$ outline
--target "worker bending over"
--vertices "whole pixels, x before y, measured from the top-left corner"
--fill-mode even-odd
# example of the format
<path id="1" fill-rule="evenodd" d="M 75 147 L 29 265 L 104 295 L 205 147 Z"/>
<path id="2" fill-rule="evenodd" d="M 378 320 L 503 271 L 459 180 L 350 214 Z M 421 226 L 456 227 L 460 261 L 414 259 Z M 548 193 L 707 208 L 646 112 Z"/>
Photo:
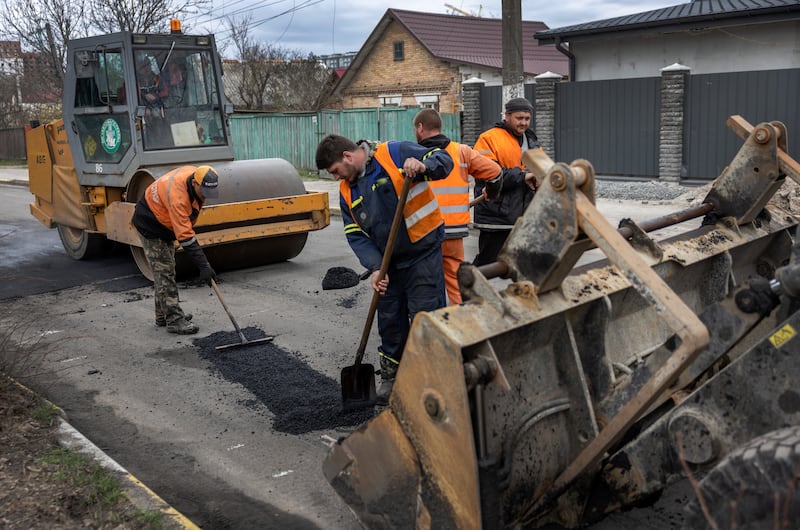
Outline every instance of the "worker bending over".
<path id="1" fill-rule="evenodd" d="M 193 227 L 206 199 L 218 197 L 218 175 L 211 166 L 185 166 L 170 171 L 151 184 L 136 204 L 133 220 L 134 225 L 140 234 L 145 254 L 154 276 L 155 302 L 155 322 L 157 326 L 166 326 L 168 332 L 179 334 L 193 334 L 198 332 L 198 326 L 190 321 L 193 316 L 181 310 L 175 274 L 175 250 L 174 241 L 178 241 L 183 249 L 199 269 L 199 279 L 210 283 L 216 276 L 197 240 Z"/>
<path id="2" fill-rule="evenodd" d="M 444 230 L 441 214 L 428 181 L 445 178 L 453 169 L 453 162 L 447 151 L 422 147 L 415 143 L 394 141 L 378 144 L 374 149 L 367 140 L 357 143 L 338 135 L 327 135 L 320 143 L 316 152 L 316 167 L 326 170 L 340 182 L 340 206 L 347 240 L 362 266 L 372 271 L 370 282 L 373 289 L 381 294 L 377 307 L 380 348 L 381 384 L 377 390 L 379 404 L 387 403 L 414 316 L 419 312 L 436 310 L 446 305 L 441 252 Z M 405 177 L 413 181 L 403 213 L 404 222 L 398 231 L 387 275 L 378 283 L 379 271 Z"/>

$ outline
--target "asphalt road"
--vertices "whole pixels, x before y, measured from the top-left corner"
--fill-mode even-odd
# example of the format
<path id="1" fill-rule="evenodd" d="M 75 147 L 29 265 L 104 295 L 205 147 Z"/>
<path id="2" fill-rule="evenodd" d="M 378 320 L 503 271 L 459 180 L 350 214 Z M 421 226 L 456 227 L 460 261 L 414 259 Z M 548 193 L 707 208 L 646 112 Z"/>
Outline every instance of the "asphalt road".
<path id="1" fill-rule="evenodd" d="M 203 528 L 359 528 L 357 521 L 322 476 L 321 466 L 327 447 L 322 436 L 338 437 L 347 431 L 339 427 L 291 435 L 273 429 L 274 414 L 243 385 L 227 379 L 211 362 L 200 357 L 192 340 L 220 334 L 226 342 L 239 341 L 226 313 L 209 288 L 181 284 L 182 303 L 202 329 L 197 337 L 179 337 L 153 325 L 152 287 L 135 270 L 135 265 L 125 253 L 97 262 L 76 262 L 64 257 L 57 235 L 26 215 L 30 196 L 24 187 L 0 186 L 4 206 L 0 219 L 5 234 L 0 245 L 2 278 L 30 279 L 20 290 L 6 292 L 0 310 L 4 320 L 49 354 L 25 381 L 65 409 L 71 423 L 173 506 Z M 351 363 L 368 303 L 366 284 L 342 291 L 321 291 L 321 280 L 327 268 L 336 265 L 359 269 L 337 222 L 331 227 L 311 235 L 304 251 L 293 261 L 221 275 L 220 288 L 241 327 L 275 334 L 274 344 L 283 359 L 299 359 L 312 376 L 319 373 L 332 382 L 338 381 L 340 368 Z M 245 348 L 219 355 L 248 357 L 254 354 Z M 318 388 L 300 385 L 293 390 L 313 394 Z M 109 285 L 125 285 L 124 289 L 109 289 Z"/>
<path id="2" fill-rule="evenodd" d="M 367 284 L 333 292 L 321 290 L 321 279 L 331 266 L 361 269 L 345 241 L 338 217 L 323 231 L 311 233 L 304 250 L 292 261 L 222 274 L 220 289 L 249 338 L 263 334 L 275 335 L 273 343 L 262 348 L 249 347 L 216 353 L 212 345 L 238 341 L 229 318 L 209 288 L 182 283 L 181 301 L 201 328 L 196 337 L 174 336 L 153 325 L 152 288 L 139 274 L 124 249 L 97 262 L 77 262 L 66 259 L 55 231 L 43 228 L 26 210 L 31 197 L 24 187 L 0 185 L 0 230 L 0 274 L 7 279 L 0 295 L 0 325 L 13 326 L 18 340 L 47 355 L 26 368 L 25 381 L 65 409 L 72 424 L 168 502 L 204 529 L 251 528 L 360 528 L 359 523 L 322 476 L 321 465 L 327 450 L 326 440 L 338 438 L 353 429 L 363 418 L 344 418 L 336 412 L 339 370 L 352 362 L 370 297 Z M 647 511 L 632 524 L 612 519 L 596 528 L 665 528 L 673 516 L 667 499 L 663 512 Z M 365 361 L 376 364 L 377 333 L 374 326 Z M 475 254 L 475 237 L 467 239 L 467 259 Z M 620 206 L 622 213 L 636 218 L 629 205 Z M 652 216 L 662 215 L 662 210 L 652 209 Z M 286 409 L 301 407 L 301 415 Z"/>

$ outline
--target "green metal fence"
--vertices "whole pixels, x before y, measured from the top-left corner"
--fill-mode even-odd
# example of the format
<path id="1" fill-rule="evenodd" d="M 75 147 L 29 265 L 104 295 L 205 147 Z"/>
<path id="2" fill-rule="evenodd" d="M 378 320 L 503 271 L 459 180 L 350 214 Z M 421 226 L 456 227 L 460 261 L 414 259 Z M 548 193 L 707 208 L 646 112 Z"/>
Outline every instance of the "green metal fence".
<path id="1" fill-rule="evenodd" d="M 367 139 L 383 141 L 390 140 L 415 140 L 412 122 L 419 108 L 380 108 L 376 109 L 357 109 L 341 111 L 323 111 L 318 113 L 233 115 L 230 123 L 235 159 L 282 158 L 290 162 L 297 169 L 316 171 L 315 156 L 316 147 L 322 137 L 330 133 L 341 134 L 354 140 Z M 461 141 L 460 114 L 441 114 L 443 124 L 442 133 L 456 141 Z"/>

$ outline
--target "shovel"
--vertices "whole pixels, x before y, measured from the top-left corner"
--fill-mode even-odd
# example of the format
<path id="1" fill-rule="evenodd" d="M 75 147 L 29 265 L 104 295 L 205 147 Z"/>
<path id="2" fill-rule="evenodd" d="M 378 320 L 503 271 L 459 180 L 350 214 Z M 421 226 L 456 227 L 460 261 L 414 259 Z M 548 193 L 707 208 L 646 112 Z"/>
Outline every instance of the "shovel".
<path id="1" fill-rule="evenodd" d="M 377 395 L 375 386 L 374 367 L 370 364 L 362 364 L 362 360 L 370 333 L 380 294 L 375 290 L 372 298 L 354 364 L 343 368 L 341 372 L 341 379 L 343 406 L 343 410 L 348 411 L 373 406 L 377 400 Z M 406 177 L 399 197 L 379 272 L 378 282 L 384 278 L 388 270 L 394 245 L 403 215 L 403 211 L 411 183 L 410 179 Z"/>
<path id="2" fill-rule="evenodd" d="M 235 319 L 233 314 L 224 300 L 215 280 L 212 278 L 210 281 L 210 285 L 223 306 L 239 336 L 241 342 L 224 345 L 215 346 L 217 350 L 221 350 L 231 348 L 244 346 L 272 341 L 275 337 L 269 336 L 257 339 L 249 340 L 244 335 Z"/>

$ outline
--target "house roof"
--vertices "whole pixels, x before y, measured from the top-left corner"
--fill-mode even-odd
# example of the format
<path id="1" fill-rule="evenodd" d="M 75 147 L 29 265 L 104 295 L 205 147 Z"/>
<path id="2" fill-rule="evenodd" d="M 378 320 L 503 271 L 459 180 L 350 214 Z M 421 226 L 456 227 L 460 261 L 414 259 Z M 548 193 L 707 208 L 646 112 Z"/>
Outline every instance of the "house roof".
<path id="1" fill-rule="evenodd" d="M 534 36 L 541 45 L 555 44 L 559 41 L 573 41 L 605 34 L 666 30 L 670 31 L 773 22 L 790 20 L 800 18 L 800 2 L 796 0 L 693 0 L 693 1 L 655 10 L 568 26 L 537 31 Z"/>
<path id="2" fill-rule="evenodd" d="M 434 57 L 455 62 L 498 69 L 502 69 L 502 20 L 467 16 L 427 13 L 389 9 L 384 17 L 392 16 L 410 32 Z M 522 21 L 523 49 L 523 66 L 525 74 L 536 75 L 549 71 L 565 75 L 567 71 L 567 60 L 555 47 L 541 49 L 531 36 L 535 32 L 548 29 L 542 21 Z"/>
<path id="3" fill-rule="evenodd" d="M 345 87 L 366 59 L 373 47 L 390 24 L 396 21 L 418 40 L 422 46 L 436 58 L 450 62 L 502 70 L 502 20 L 498 19 L 418 12 L 394 9 L 388 9 L 367 39 L 340 82 L 337 88 Z M 568 59 L 553 47 L 539 46 L 531 36 L 538 31 L 548 29 L 544 23 L 536 21 L 522 21 L 523 49 L 523 72 L 528 75 L 536 75 L 549 71 L 565 75 L 568 71 Z"/>

